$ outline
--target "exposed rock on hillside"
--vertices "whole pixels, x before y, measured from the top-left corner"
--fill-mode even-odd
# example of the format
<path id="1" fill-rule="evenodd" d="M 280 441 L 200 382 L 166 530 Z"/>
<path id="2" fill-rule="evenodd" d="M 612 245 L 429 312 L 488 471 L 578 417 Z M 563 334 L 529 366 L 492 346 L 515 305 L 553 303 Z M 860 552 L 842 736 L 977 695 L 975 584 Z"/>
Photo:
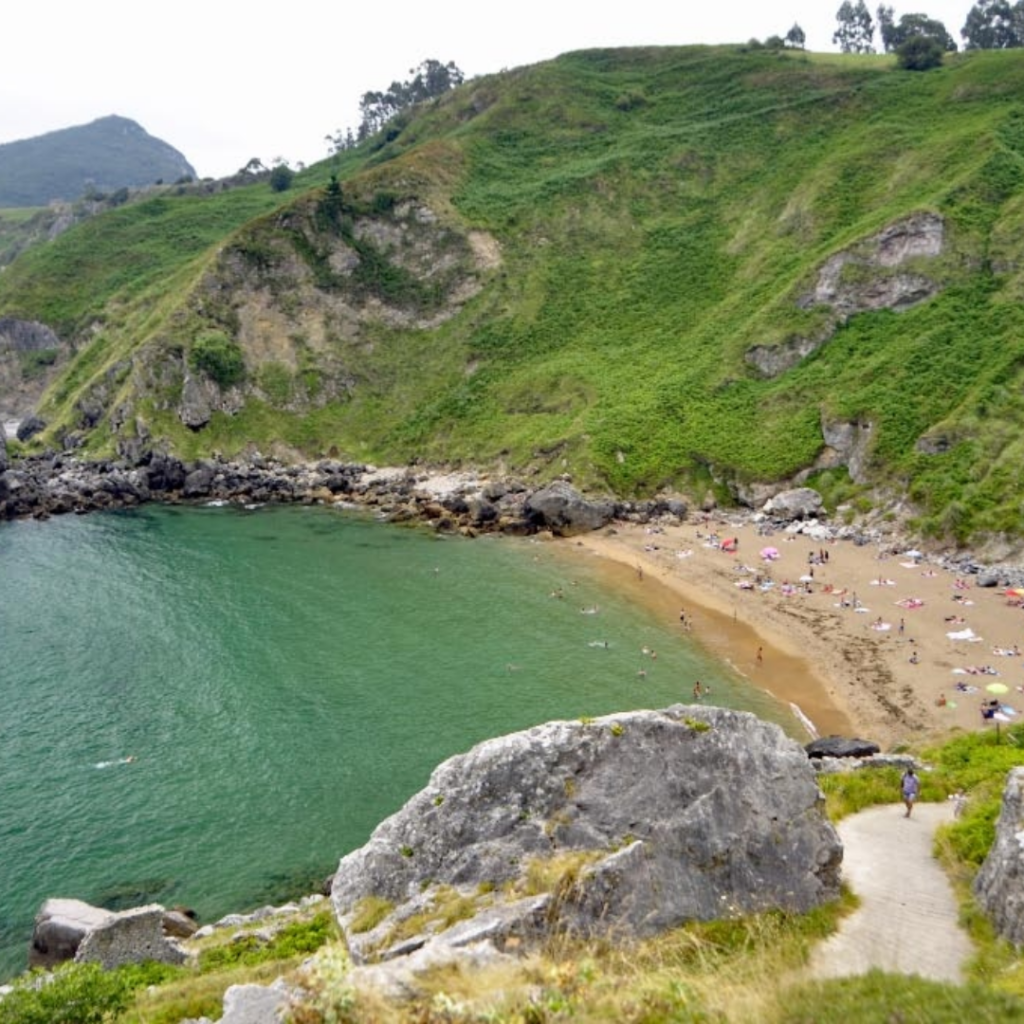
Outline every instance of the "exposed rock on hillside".
<path id="1" fill-rule="evenodd" d="M 467 230 L 454 216 L 441 214 L 425 200 L 413 196 L 400 199 L 382 191 L 361 201 L 328 192 L 300 200 L 270 220 L 257 222 L 226 248 L 194 297 L 195 312 L 222 338 L 221 351 L 233 351 L 245 370 L 230 387 L 203 373 L 189 360 L 168 363 L 166 351 L 154 351 L 148 360 L 158 365 L 144 372 L 150 389 L 179 395 L 176 412 L 183 423 L 198 431 L 217 410 L 232 415 L 250 398 L 286 411 L 301 411 L 349 396 L 359 378 L 364 352 L 381 328 L 424 331 L 440 327 L 482 288 L 484 277 L 501 262 L 498 243 L 484 232 Z M 168 365 L 178 369 L 168 380 Z"/>
<path id="2" fill-rule="evenodd" d="M 0 318 L 0 420 L 18 420 L 31 412 L 46 386 L 52 379 L 69 351 L 69 347 L 48 327 L 41 323 L 5 316 Z"/>
<path id="3" fill-rule="evenodd" d="M 832 336 L 836 328 L 858 313 L 884 309 L 902 311 L 928 299 L 939 291 L 940 284 L 922 271 L 922 263 L 942 254 L 944 241 L 944 221 L 938 214 L 923 212 L 898 221 L 867 239 L 833 255 L 822 265 L 812 288 L 797 299 L 799 308 L 827 307 L 830 315 L 823 329 L 808 337 L 795 336 L 778 345 L 757 345 L 748 350 L 745 359 L 766 377 L 778 376 L 824 345 Z"/>
<path id="4" fill-rule="evenodd" d="M 554 722 L 484 743 L 436 768 L 426 788 L 377 828 L 366 846 L 343 857 L 333 882 L 332 901 L 354 959 L 363 962 L 410 952 L 432 942 L 458 946 L 488 938 L 501 947 L 508 937 L 534 941 L 559 930 L 584 935 L 648 935 L 690 919 L 709 919 L 777 907 L 803 911 L 837 896 L 841 846 L 822 810 L 821 796 L 804 750 L 779 729 L 743 712 L 678 705 L 663 711 L 636 711 L 589 721 Z"/>
<path id="5" fill-rule="evenodd" d="M 1001 811 L 996 828 L 996 839 L 974 883 L 974 892 L 985 911 L 991 917 L 999 934 L 1018 947 L 1024 946 L 1024 768 L 1015 768 L 1009 773 L 1004 790 Z"/>

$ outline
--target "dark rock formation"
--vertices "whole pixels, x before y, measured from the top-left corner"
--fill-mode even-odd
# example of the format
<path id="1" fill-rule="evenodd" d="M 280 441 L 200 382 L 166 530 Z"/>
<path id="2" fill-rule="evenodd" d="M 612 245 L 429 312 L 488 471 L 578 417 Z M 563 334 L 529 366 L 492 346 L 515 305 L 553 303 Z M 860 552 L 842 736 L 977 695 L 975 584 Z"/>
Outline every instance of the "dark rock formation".
<path id="1" fill-rule="evenodd" d="M 458 946 L 487 939 L 500 947 L 509 935 L 535 941 L 560 930 L 586 936 L 648 935 L 691 919 L 707 919 L 780 907 L 803 912 L 837 895 L 842 846 L 823 813 L 814 773 L 803 749 L 774 726 L 747 714 L 714 708 L 675 706 L 663 711 L 636 711 L 589 721 L 555 722 L 483 743 L 437 767 L 426 788 L 377 828 L 366 845 L 343 858 L 333 881 L 332 902 L 354 958 L 359 962 L 411 952 L 429 941 Z M 454 892 L 475 896 L 475 914 L 446 929 L 443 908 Z M 366 921 L 365 909 L 374 900 L 390 910 L 382 920 Z M 541 892 L 525 880 L 534 874 L 549 876 Z"/>
<path id="2" fill-rule="evenodd" d="M 593 502 L 586 499 L 570 485 L 563 481 L 557 481 L 533 494 L 527 500 L 525 511 L 530 522 L 537 527 L 549 529 L 557 535 L 567 536 L 599 529 L 610 521 L 614 513 L 614 506 L 608 502 Z"/>
<path id="3" fill-rule="evenodd" d="M 877 754 L 881 751 L 878 745 L 869 741 L 858 739 L 848 739 L 837 736 L 831 736 L 817 739 L 805 745 L 806 754 L 811 758 L 841 758 L 852 757 L 861 758 Z"/>
<path id="4" fill-rule="evenodd" d="M 1015 768 L 1009 772 L 1003 794 L 1001 812 L 996 827 L 996 839 L 974 882 L 974 892 L 983 909 L 992 920 L 999 935 L 1019 947 L 1024 946 L 1024 768 Z"/>
<path id="5" fill-rule="evenodd" d="M 19 425 L 16 434 L 18 441 L 24 442 L 42 431 L 46 426 L 46 422 L 37 416 L 33 415 L 24 419 Z"/>

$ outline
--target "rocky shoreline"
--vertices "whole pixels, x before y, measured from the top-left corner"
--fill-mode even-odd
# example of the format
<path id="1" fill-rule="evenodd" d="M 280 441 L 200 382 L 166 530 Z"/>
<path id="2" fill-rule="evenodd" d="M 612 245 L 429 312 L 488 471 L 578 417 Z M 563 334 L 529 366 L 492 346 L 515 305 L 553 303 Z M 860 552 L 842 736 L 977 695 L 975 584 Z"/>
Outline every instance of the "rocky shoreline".
<path id="1" fill-rule="evenodd" d="M 369 465 L 331 460 L 289 465 L 255 454 L 239 460 L 205 459 L 187 462 L 165 453 L 147 452 L 138 461 L 110 460 L 87 461 L 70 454 L 49 453 L 11 461 L 0 451 L 0 519 L 37 518 L 135 507 L 149 502 L 192 503 L 226 502 L 248 506 L 276 503 L 347 505 L 366 508 L 389 522 L 423 521 L 439 530 L 470 535 L 489 531 L 523 535 L 548 530 L 563 536 L 598 529 L 616 519 L 645 522 L 664 515 L 684 520 L 688 508 L 682 500 L 623 501 L 586 499 L 563 480 L 534 490 L 519 481 L 497 479 L 466 472 L 435 472 L 412 467 L 379 469 Z"/>
<path id="2" fill-rule="evenodd" d="M 265 504 L 315 504 L 366 509 L 387 523 L 423 523 L 438 531 L 473 536 L 492 532 L 523 536 L 547 531 L 557 536 L 572 536 L 598 530 L 613 523 L 685 523 L 693 511 L 723 527 L 755 523 L 765 534 L 796 529 L 819 541 L 848 540 L 856 544 L 913 543 L 913 537 L 895 537 L 892 530 L 824 522 L 817 494 L 804 488 L 776 495 L 762 509 L 692 510 L 686 499 L 677 495 L 639 501 L 582 496 L 565 478 L 534 488 L 515 478 L 503 478 L 475 472 L 416 466 L 383 468 L 331 459 L 290 465 L 255 453 L 233 460 L 217 457 L 186 461 L 166 452 L 146 451 L 137 459 L 86 460 L 67 452 L 10 459 L 0 438 L 0 521 L 138 507 L 146 503 L 183 504 L 231 503 L 250 508 Z M 978 587 L 1024 587 L 1024 565 L 1014 563 L 984 564 L 968 552 L 952 552 L 926 560 L 947 570 L 975 577 Z"/>

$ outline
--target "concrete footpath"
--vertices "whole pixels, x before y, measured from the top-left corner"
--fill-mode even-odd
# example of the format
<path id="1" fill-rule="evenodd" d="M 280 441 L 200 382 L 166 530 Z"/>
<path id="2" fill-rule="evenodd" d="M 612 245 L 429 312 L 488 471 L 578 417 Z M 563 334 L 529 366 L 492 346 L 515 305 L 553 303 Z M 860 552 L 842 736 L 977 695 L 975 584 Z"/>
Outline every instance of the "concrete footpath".
<path id="1" fill-rule="evenodd" d="M 962 982 L 964 964 L 974 950 L 965 932 L 959 927 L 957 906 L 951 886 L 931 853 L 936 826 L 953 819 L 950 804 L 918 804 L 908 820 L 902 803 L 869 808 L 840 822 L 837 829 L 844 846 L 843 879 L 861 901 L 860 907 L 841 922 L 839 931 L 814 950 L 809 967 L 811 977 L 820 979 L 863 974 L 873 968 L 949 982 Z"/>

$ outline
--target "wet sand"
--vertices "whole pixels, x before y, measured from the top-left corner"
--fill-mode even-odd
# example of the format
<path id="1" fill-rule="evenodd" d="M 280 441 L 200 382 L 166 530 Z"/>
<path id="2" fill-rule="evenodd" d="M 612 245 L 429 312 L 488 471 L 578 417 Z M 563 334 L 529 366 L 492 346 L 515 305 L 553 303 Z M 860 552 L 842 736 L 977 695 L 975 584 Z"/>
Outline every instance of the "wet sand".
<path id="1" fill-rule="evenodd" d="M 578 545 L 617 566 L 621 584 L 674 622 L 684 610 L 694 638 L 776 699 L 796 705 L 821 734 L 858 735 L 887 747 L 947 736 L 953 731 L 994 727 L 981 719 L 981 701 L 994 698 L 987 686 L 1007 686 L 997 699 L 1024 714 L 1024 657 L 994 653 L 1024 645 L 1024 612 L 999 589 L 978 589 L 970 576 L 962 580 L 924 560 L 893 556 L 874 546 L 859 547 L 847 541 L 824 543 L 793 535 L 758 536 L 754 525 L 707 524 L 666 527 L 656 532 L 636 524 L 616 524 L 612 529 L 559 542 Z M 708 544 L 708 531 L 739 540 L 734 554 Z M 757 572 L 775 582 L 771 589 L 740 589 L 738 581 L 754 582 Z M 765 546 L 775 546 L 780 556 L 770 563 L 758 555 Z M 810 566 L 807 556 L 826 550 L 829 562 Z M 981 639 L 952 639 L 946 634 L 967 629 Z M 974 688 L 974 692 L 957 691 L 956 684 Z M 987 667 L 997 674 L 973 672 Z M 814 573 L 806 584 L 799 578 Z"/>

